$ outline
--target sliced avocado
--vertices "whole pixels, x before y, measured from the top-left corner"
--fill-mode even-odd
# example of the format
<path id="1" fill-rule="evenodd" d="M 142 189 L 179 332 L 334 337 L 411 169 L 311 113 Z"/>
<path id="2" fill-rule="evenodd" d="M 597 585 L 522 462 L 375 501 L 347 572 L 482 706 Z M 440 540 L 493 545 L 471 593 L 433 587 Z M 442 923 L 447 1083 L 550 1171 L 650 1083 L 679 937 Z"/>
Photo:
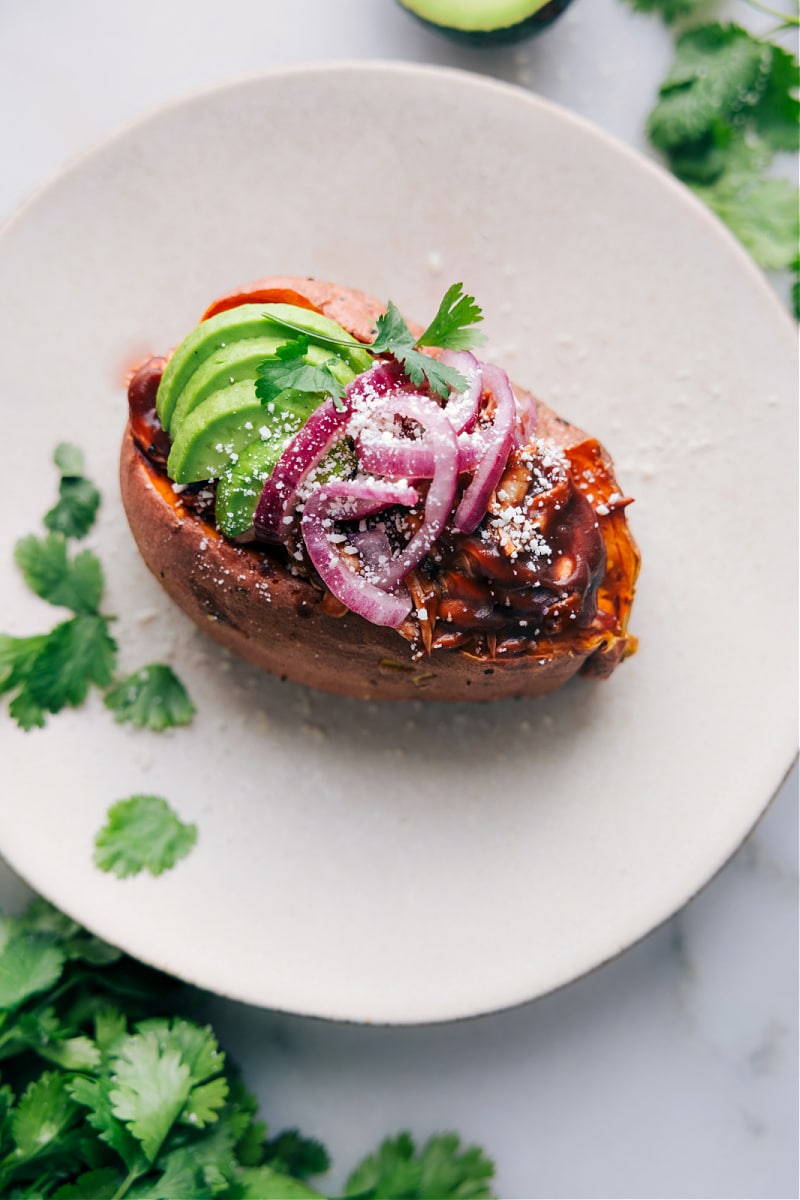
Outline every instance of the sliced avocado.
<path id="1" fill-rule="evenodd" d="M 251 339 L 266 335 L 268 331 L 276 336 L 281 336 L 275 327 L 270 328 L 263 316 L 264 304 L 243 305 L 219 314 L 200 324 L 180 343 L 167 364 L 157 393 L 157 413 L 163 427 L 170 432 L 173 412 L 179 398 L 192 374 L 211 356 L 218 353 L 234 340 Z"/>
<path id="2" fill-rule="evenodd" d="M 289 431 L 286 435 L 253 441 L 241 452 L 236 463 L 229 466 L 218 481 L 216 496 L 216 520 L 221 531 L 228 537 L 235 537 L 252 529 L 256 509 L 262 490 L 286 444 L 304 422 L 300 417 L 296 417 L 296 424 L 293 429 L 288 414 L 284 413 L 280 429 Z M 334 446 L 316 468 L 315 477 L 318 482 L 323 482 L 332 477 L 348 477 L 358 465 L 355 450 L 348 440 Z"/>
<path id="3" fill-rule="evenodd" d="M 175 482 L 183 484 L 221 478 L 231 463 L 236 464 L 243 449 L 259 435 L 265 440 L 273 439 L 281 445 L 306 420 L 318 402 L 318 398 L 306 392 L 286 391 L 268 405 L 263 405 L 256 396 L 254 380 L 243 380 L 215 393 L 199 404 L 185 419 L 173 442 L 167 464 L 167 473 Z"/>
<path id="4" fill-rule="evenodd" d="M 239 456 L 238 461 L 222 474 L 218 482 L 216 496 L 216 520 L 221 531 L 228 537 L 235 537 L 252 528 L 256 508 L 265 482 L 271 473 L 287 441 L 287 437 L 273 437 L 267 440 L 259 438 L 246 446 Z M 293 436 L 303 422 L 296 416 L 296 423 L 289 436 Z M 285 426 L 290 424 L 287 418 Z"/>
<path id="5" fill-rule="evenodd" d="M 401 5 L 429 26 L 458 40 L 480 45 L 509 43 L 534 35 L 555 20 L 566 8 L 572 0 L 398 0 Z"/>
<path id="6" fill-rule="evenodd" d="M 186 416 L 203 401 L 216 392 L 245 379 L 255 380 L 258 365 L 273 354 L 284 343 L 285 338 L 277 334 L 272 336 L 244 339 L 232 342 L 211 355 L 191 375 L 176 402 L 172 414 L 170 424 L 172 435 L 176 437 Z"/>
<path id="7" fill-rule="evenodd" d="M 197 326 L 180 344 L 167 364 L 157 395 L 157 412 L 163 427 L 173 434 L 173 419 L 175 410 L 193 375 L 211 359 L 224 355 L 234 342 L 275 336 L 279 345 L 293 337 L 292 331 L 269 320 L 270 314 L 288 321 L 310 334 L 352 343 L 353 349 L 327 346 L 327 358 L 333 354 L 348 363 L 356 374 L 369 368 L 372 360 L 368 353 L 336 323 L 313 311 L 289 305 L 250 304 L 236 307 L 218 314 Z"/>

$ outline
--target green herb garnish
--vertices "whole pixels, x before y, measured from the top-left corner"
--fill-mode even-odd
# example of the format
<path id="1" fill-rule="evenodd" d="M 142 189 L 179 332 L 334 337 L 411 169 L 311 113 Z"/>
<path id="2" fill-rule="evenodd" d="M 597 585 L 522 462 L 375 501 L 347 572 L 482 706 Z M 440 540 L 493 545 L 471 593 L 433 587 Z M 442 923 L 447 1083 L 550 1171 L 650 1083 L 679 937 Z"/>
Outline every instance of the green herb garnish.
<path id="1" fill-rule="evenodd" d="M 425 381 L 434 393 L 446 398 L 451 388 L 460 391 L 466 389 L 467 381 L 458 371 L 419 351 L 420 346 L 459 350 L 475 347 L 487 339 L 472 327 L 482 320 L 482 311 L 471 296 L 464 294 L 462 283 L 454 283 L 447 291 L 433 320 L 419 338 L 415 338 L 395 304 L 390 299 L 385 313 L 376 321 L 376 338 L 367 348 L 373 354 L 393 357 L 415 385 L 422 386 Z M 314 368 L 303 360 L 308 348 L 308 338 L 297 324 L 270 314 L 265 314 L 270 321 L 302 334 L 276 351 L 277 360 L 268 360 L 259 365 L 255 392 L 265 402 L 273 400 L 286 388 L 329 395 L 340 401 L 345 391 L 326 366 Z M 353 342 L 314 333 L 315 340 L 331 345 L 352 348 Z M 268 384 L 259 386 L 261 379 L 266 379 Z"/>
<path id="2" fill-rule="evenodd" d="M 645 13 L 653 13 L 658 12 L 666 23 L 671 24 L 689 16 L 701 6 L 705 4 L 707 0 L 628 0 L 633 10 Z"/>
<path id="3" fill-rule="evenodd" d="M 138 874 L 145 869 L 156 876 L 171 868 L 186 855 L 196 842 L 197 834 L 196 826 L 182 822 L 165 799 L 156 796 L 139 795 L 118 802 L 109 809 L 106 824 L 96 836 L 94 860 L 97 866 L 122 878 Z"/>
<path id="4" fill-rule="evenodd" d="M 83 474 L 84 466 L 83 454 L 79 449 L 67 443 L 60 443 L 54 454 L 54 461 L 61 474 L 58 503 L 44 516 L 44 523 L 47 529 L 62 534 L 66 537 L 81 538 L 87 535 L 93 524 L 100 504 L 100 495 L 97 489 Z"/>
<path id="5" fill-rule="evenodd" d="M 715 22 L 682 30 L 676 41 L 674 61 L 659 90 L 659 99 L 648 119 L 648 134 L 653 145 L 665 154 L 671 170 L 728 225 L 759 265 L 766 269 L 791 269 L 796 275 L 800 237 L 800 193 L 790 180 L 769 175 L 775 153 L 797 151 L 800 147 L 800 104 L 797 93 L 800 82 L 800 67 L 794 56 L 770 40 L 757 37 L 738 25 Z M 635 8 L 660 11 L 667 21 L 690 15 L 700 5 L 684 0 L 631 0 Z M 780 19 L 782 28 L 799 25 L 799 17 L 753 2 L 753 6 Z M 800 288 L 796 281 L 794 291 L 796 314 L 800 317 L 797 298 Z"/>
<path id="6" fill-rule="evenodd" d="M 396 1137 L 385 1140 L 374 1154 L 365 1159 L 348 1178 L 344 1196 L 368 1200 L 378 1200 L 383 1197 L 408 1197 L 413 1199 L 427 1197 L 468 1197 L 476 1199 L 491 1197 L 490 1184 L 494 1171 L 493 1164 L 478 1147 L 462 1147 L 456 1134 L 444 1134 L 433 1137 L 418 1151 L 409 1133 L 402 1133 Z"/>
<path id="7" fill-rule="evenodd" d="M 70 609 L 76 613 L 97 614 L 104 587 L 102 569 L 98 559 L 89 551 L 83 551 L 69 559 L 66 539 L 62 535 L 51 533 L 42 539 L 30 534 L 16 543 L 15 560 L 29 588 L 50 604 Z"/>
<path id="8" fill-rule="evenodd" d="M 329 1169 L 329 1155 L 320 1143 L 292 1129 L 271 1138 L 257 1116 L 257 1104 L 230 1065 L 213 1031 L 180 1013 L 180 992 L 175 981 L 124 956 L 39 899 L 19 918 L 0 917 L 0 1058 L 4 1083 L 0 1090 L 0 1196 L 45 1200 L 166 1200 L 212 1198 L 223 1200 L 321 1200 L 321 1193 L 305 1181 Z M 434 1136 L 419 1151 L 406 1133 L 388 1139 L 350 1174 L 344 1195 L 365 1200 L 404 1196 L 409 1200 L 489 1197 L 493 1166 L 478 1147 L 463 1147 L 453 1133 Z"/>
<path id="9" fill-rule="evenodd" d="M 43 538 L 32 534 L 17 541 L 14 559 L 31 591 L 51 605 L 69 610 L 75 615 L 45 633 L 23 638 L 0 633 L 0 695 L 10 695 L 9 713 L 25 731 L 44 726 L 47 715 L 83 704 L 91 687 L 108 688 L 113 682 L 118 647 L 110 631 L 113 618 L 100 612 L 105 581 L 100 561 L 89 549 L 72 554 L 69 541 L 85 537 L 93 525 L 100 501 L 99 491 L 82 474 L 84 467 L 82 451 L 64 442 L 57 447 L 53 458 L 61 474 L 59 503 L 43 518 L 50 531 Z M 112 687 L 105 700 L 118 721 L 157 730 L 188 723 L 195 711 L 185 689 L 171 668 L 155 663 Z"/>
<path id="10" fill-rule="evenodd" d="M 105 695 L 105 705 L 113 712 L 117 722 L 127 722 L 138 728 L 147 728 L 157 731 L 190 724 L 196 710 L 182 682 L 168 665 L 156 663 L 144 667 L 116 684 Z"/>
<path id="11" fill-rule="evenodd" d="M 274 356 L 259 364 L 255 384 L 256 394 L 263 404 L 270 403 L 287 390 L 331 396 L 340 401 L 344 394 L 344 388 L 327 365 L 314 365 L 306 361 L 310 337 L 302 332 L 298 337 L 285 343 L 276 350 Z M 276 323 L 289 325 L 288 322 L 276 321 Z"/>

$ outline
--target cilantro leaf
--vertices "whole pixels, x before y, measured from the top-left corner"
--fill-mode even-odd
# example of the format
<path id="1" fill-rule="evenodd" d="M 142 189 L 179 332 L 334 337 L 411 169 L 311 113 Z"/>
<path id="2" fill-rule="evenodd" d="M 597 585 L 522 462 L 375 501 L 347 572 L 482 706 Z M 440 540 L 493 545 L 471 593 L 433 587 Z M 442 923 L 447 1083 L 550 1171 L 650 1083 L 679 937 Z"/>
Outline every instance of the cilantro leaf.
<path id="1" fill-rule="evenodd" d="M 800 82 L 800 65 L 794 56 L 778 45 L 770 46 L 771 60 L 769 75 L 761 97 L 753 107 L 751 115 L 758 133 L 772 150 L 792 153 L 800 150 L 800 100 L 796 95 Z"/>
<path id="2" fill-rule="evenodd" d="M 373 354 L 383 354 L 387 353 L 397 356 L 399 350 L 413 350 L 415 343 L 415 339 L 405 320 L 394 302 L 389 299 L 385 312 L 378 317 L 376 324 L 376 335 L 369 348 Z"/>
<path id="3" fill-rule="evenodd" d="M 111 688 L 105 695 L 105 705 L 114 715 L 118 723 L 127 722 L 138 728 L 147 728 L 157 731 L 189 724 L 196 711 L 183 684 L 170 667 L 164 664 L 154 663 L 140 669 Z"/>
<path id="4" fill-rule="evenodd" d="M 15 548 L 15 560 L 28 586 L 41 598 L 54 605 L 71 609 L 74 613 L 95 614 L 98 610 L 104 584 L 101 566 L 95 555 L 88 551 L 83 551 L 70 560 L 67 553 L 67 544 L 63 536 L 51 533 L 42 539 L 30 535 L 18 541 Z"/>
<path id="5" fill-rule="evenodd" d="M 68 1088 L 70 1097 L 79 1105 L 86 1109 L 85 1119 L 102 1141 L 122 1159 L 127 1171 L 144 1170 L 147 1166 L 147 1161 L 135 1137 L 114 1113 L 110 1096 L 111 1082 L 105 1075 L 97 1078 L 78 1075 L 70 1080 Z"/>
<path id="6" fill-rule="evenodd" d="M 107 618 L 97 615 L 80 614 L 54 628 L 47 636 L 25 682 L 25 688 L 33 702 L 48 712 L 56 713 L 66 706 L 79 706 L 85 699 L 91 683 L 104 688 L 111 682 L 116 654 L 116 644 L 109 634 Z"/>
<path id="7" fill-rule="evenodd" d="M 295 1128 L 283 1132 L 265 1144 L 265 1159 L 274 1169 L 301 1179 L 326 1172 L 330 1166 L 329 1156 L 324 1146 L 315 1139 L 305 1137 Z"/>
<path id="8" fill-rule="evenodd" d="M 0 1011 L 15 1009 L 33 995 L 47 990 L 60 979 L 66 957 L 63 949 L 48 939 L 30 935 L 16 935 L 12 934 L 0 953 Z"/>
<path id="9" fill-rule="evenodd" d="M 321 1200 L 321 1194 L 311 1188 L 305 1183 L 284 1174 L 275 1172 L 268 1164 L 255 1167 L 245 1168 L 238 1173 L 238 1183 L 236 1195 L 242 1200 Z"/>
<path id="10" fill-rule="evenodd" d="M 16 1145 L 14 1155 L 17 1160 L 26 1162 L 46 1154 L 76 1120 L 78 1113 L 77 1107 L 69 1096 L 66 1075 L 54 1072 L 45 1072 L 29 1085 L 10 1115 L 11 1131 Z"/>
<path id="11" fill-rule="evenodd" d="M 340 401 L 344 395 L 344 388 L 326 363 L 318 366 L 308 363 L 305 358 L 309 347 L 309 336 L 301 334 L 296 338 L 288 341 L 277 349 L 274 356 L 258 365 L 255 386 L 256 395 L 263 404 L 270 403 L 287 390 L 298 391 L 322 395 L 329 395 Z"/>
<path id="12" fill-rule="evenodd" d="M 493 1164 L 478 1147 L 462 1148 L 458 1137 L 454 1134 L 444 1134 L 432 1137 L 418 1153 L 409 1133 L 405 1132 L 383 1142 L 375 1153 L 364 1159 L 348 1178 L 344 1196 L 366 1200 L 448 1200 L 452 1197 L 482 1199 L 492 1197 L 488 1185 L 494 1173 Z"/>
<path id="13" fill-rule="evenodd" d="M 660 100 L 650 115 L 647 131 L 654 146 L 667 151 L 708 134 L 717 121 L 739 122 L 748 108 L 752 108 L 765 92 L 772 64 L 772 48 L 756 39 L 740 26 L 714 23 L 684 32 L 677 40 L 674 61 L 660 89 Z"/>
<path id="14" fill-rule="evenodd" d="M 224 1105 L 228 1095 L 229 1089 L 227 1081 L 221 1076 L 193 1088 L 179 1119 L 181 1123 L 201 1129 L 208 1124 L 217 1120 L 221 1109 Z"/>
<path id="15" fill-rule="evenodd" d="M 50 531 L 60 533 L 69 538 L 82 539 L 93 526 L 100 503 L 100 493 L 89 480 L 65 475 L 61 479 L 59 487 L 59 499 L 56 505 L 45 514 L 44 524 Z"/>
<path id="16" fill-rule="evenodd" d="M 639 12 L 650 13 L 658 12 L 666 23 L 671 24 L 691 14 L 707 1 L 705 0 L 628 0 L 634 10 Z"/>
<path id="17" fill-rule="evenodd" d="M 45 709 L 31 698 L 27 686 L 39 655 L 47 641 L 47 635 L 17 638 L 0 633 L 0 695 L 8 692 L 17 693 L 10 706 L 10 715 L 16 719 L 21 728 L 28 730 L 34 727 L 42 727 L 45 722 Z"/>
<path id="18" fill-rule="evenodd" d="M 169 1047 L 162 1049 L 153 1031 L 130 1035 L 122 1044 L 112 1060 L 115 1083 L 109 1093 L 112 1112 L 139 1141 L 148 1160 L 154 1161 L 172 1125 L 176 1121 L 188 1099 L 191 1088 L 191 1073 L 176 1049 Z"/>
<path id="19" fill-rule="evenodd" d="M 693 190 L 729 227 L 759 264 L 766 269 L 780 269 L 790 266 L 796 257 L 800 233 L 800 215 L 798 211 L 798 191 L 788 180 L 773 178 L 756 178 L 735 172 L 728 172 L 710 186 L 695 185 Z"/>
<path id="20" fill-rule="evenodd" d="M 426 383 L 436 393 L 444 397 L 450 395 L 450 389 L 463 390 L 467 383 L 458 371 L 415 349 L 414 337 L 393 301 L 388 301 L 386 313 L 378 317 L 376 339 L 369 347 L 372 354 L 390 354 L 403 368 L 404 372 L 416 386 L 421 387 Z"/>
<path id="21" fill-rule="evenodd" d="M 216 1038 L 210 1027 L 202 1027 L 180 1018 L 168 1019 L 155 1018 L 142 1021 L 137 1025 L 137 1032 L 149 1033 L 156 1037 L 160 1046 L 165 1047 L 169 1045 L 178 1051 L 182 1059 L 189 1069 L 192 1081 L 196 1084 L 201 1083 L 219 1073 L 224 1068 L 225 1058 L 220 1049 Z"/>
<path id="22" fill-rule="evenodd" d="M 81 1174 L 73 1183 L 66 1184 L 59 1188 L 54 1194 L 53 1200 L 108 1200 L 108 1197 L 116 1195 L 124 1180 L 122 1173 L 110 1167 L 104 1167 Z"/>
<path id="23" fill-rule="evenodd" d="M 387 354 L 394 357 L 414 384 L 419 387 L 427 384 L 434 393 L 446 398 L 452 389 L 460 391 L 466 387 L 466 380 L 457 370 L 418 350 L 417 345 L 436 346 L 440 348 L 464 349 L 477 344 L 483 337 L 467 327 L 482 319 L 482 315 L 473 298 L 462 293 L 462 286 L 459 282 L 448 289 L 433 320 L 420 338 L 416 340 L 397 307 L 392 301 L 388 302 L 386 312 L 378 318 L 376 325 L 376 338 L 368 348 L 375 354 Z"/>
<path id="24" fill-rule="evenodd" d="M 53 455 L 53 461 L 62 476 L 77 478 L 84 476 L 84 456 L 82 451 L 77 447 L 69 443 L 63 442 L 57 445 Z"/>
<path id="25" fill-rule="evenodd" d="M 448 288 L 432 321 L 417 341 L 417 345 L 424 345 L 447 349 L 461 350 L 470 349 L 485 342 L 487 338 L 470 327 L 483 320 L 482 310 L 475 302 L 474 297 L 463 293 L 463 283 L 455 283 Z"/>
<path id="26" fill-rule="evenodd" d="M 135 875 L 146 869 L 153 875 L 158 875 L 171 868 L 188 853 L 196 841 L 197 829 L 195 825 L 183 823 L 163 798 L 147 795 L 137 795 L 114 804 L 108 811 L 106 824 L 95 837 L 94 861 L 99 868 L 123 878 Z"/>
<path id="27" fill-rule="evenodd" d="M 82 538 L 88 533 L 94 523 L 100 503 L 100 495 L 97 489 L 84 475 L 84 458 L 80 449 L 68 443 L 59 443 L 54 453 L 53 460 L 61 475 L 58 502 L 44 517 L 44 524 L 51 532 L 59 533 L 68 538 Z"/>

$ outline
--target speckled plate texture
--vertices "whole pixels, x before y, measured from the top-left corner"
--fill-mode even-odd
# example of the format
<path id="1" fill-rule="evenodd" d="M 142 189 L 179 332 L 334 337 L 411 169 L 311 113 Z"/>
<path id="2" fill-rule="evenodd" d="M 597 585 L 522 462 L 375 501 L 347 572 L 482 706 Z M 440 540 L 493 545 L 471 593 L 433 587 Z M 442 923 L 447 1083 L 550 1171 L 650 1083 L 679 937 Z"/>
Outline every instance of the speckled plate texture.
<path id="1" fill-rule="evenodd" d="M 166 658 L 186 680 L 200 710 L 192 727 L 162 736 L 116 726 L 98 698 L 28 734 L 1 720 L 0 851 L 30 884 L 105 938 L 182 978 L 252 1003 L 343 1020 L 408 1023 L 463 1017 L 521 1002 L 568 982 L 627 947 L 682 905 L 729 857 L 765 808 L 795 751 L 795 361 L 793 327 L 755 268 L 722 226 L 664 173 L 586 123 L 521 91 L 458 72 L 378 63 L 289 69 L 196 96 L 147 117 L 82 159 L 37 194 L 5 228 L 0 239 L 4 411 L 7 431 L 1 557 L 4 631 L 33 634 L 53 621 L 53 610 L 30 596 L 11 566 L 14 539 L 34 529 L 56 490 L 51 451 L 61 438 L 81 443 L 106 499 L 91 544 L 103 558 L 123 669 Z M 469 706 L 352 703 L 283 683 L 229 658 L 175 609 L 139 560 L 119 503 L 115 470 L 125 417 L 124 370 L 145 353 L 175 345 L 213 297 L 262 274 L 327 277 L 394 300 L 415 319 L 427 320 L 450 281 L 463 280 L 485 308 L 490 356 L 553 407 L 600 438 L 613 454 L 645 561 L 632 623 L 642 649 L 605 684 L 578 680 L 548 699 Z M 162 794 L 200 830 L 196 849 L 168 875 L 119 881 L 92 866 L 93 839 L 111 802 L 137 792 Z"/>

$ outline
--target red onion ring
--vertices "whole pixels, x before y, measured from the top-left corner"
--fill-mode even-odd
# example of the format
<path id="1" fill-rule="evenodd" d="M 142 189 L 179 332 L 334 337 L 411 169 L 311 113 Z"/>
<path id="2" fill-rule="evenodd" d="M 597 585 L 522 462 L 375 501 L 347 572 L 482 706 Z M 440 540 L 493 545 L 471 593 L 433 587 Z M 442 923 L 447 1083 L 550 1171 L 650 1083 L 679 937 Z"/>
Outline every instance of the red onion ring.
<path id="1" fill-rule="evenodd" d="M 332 399 L 328 398 L 310 416 L 283 452 L 265 483 L 254 515 L 254 526 L 258 537 L 265 541 L 278 544 L 284 543 L 293 520 L 293 510 L 299 486 L 310 470 L 314 468 L 337 441 L 342 437 L 350 414 L 347 408 L 340 410 L 335 408 Z"/>
<path id="2" fill-rule="evenodd" d="M 444 411 L 457 434 L 472 428 L 479 414 L 483 392 L 482 365 L 473 354 L 467 351 L 444 350 L 439 357 L 439 361 L 457 370 L 467 381 L 467 388 L 464 392 L 452 394 L 444 407 Z"/>
<path id="3" fill-rule="evenodd" d="M 488 501 L 502 474 L 514 442 L 516 415 L 516 406 L 513 393 L 506 373 L 493 365 L 483 364 L 484 389 L 495 402 L 495 411 L 491 424 L 482 428 L 486 441 L 486 449 L 464 494 L 455 512 L 454 525 L 459 532 L 470 533 L 477 527 L 486 513 Z"/>
<path id="4" fill-rule="evenodd" d="M 414 456 L 425 450 L 432 458 L 431 483 L 426 497 L 423 523 L 387 568 L 379 573 L 377 583 L 389 590 L 394 589 L 428 551 L 444 528 L 454 501 L 458 472 L 458 444 L 454 430 L 441 408 L 434 401 L 418 395 L 397 395 L 388 398 L 380 414 L 392 427 L 397 417 L 418 422 L 425 431 L 422 438 L 416 440 L 391 437 L 389 441 L 375 447 L 376 472 L 390 475 L 399 465 L 408 466 L 420 465 Z M 413 469 L 402 474 L 414 475 Z"/>
<path id="5" fill-rule="evenodd" d="M 338 410 L 329 397 L 310 416 L 282 453 L 265 484 L 258 503 L 254 519 L 256 534 L 262 540 L 275 544 L 284 544 L 294 519 L 293 512 L 298 489 L 306 476 L 344 434 L 346 424 L 351 419 L 353 405 L 394 394 L 400 385 L 402 372 L 397 364 L 381 362 L 352 381 L 345 390 L 344 408 Z"/>
<path id="6" fill-rule="evenodd" d="M 358 444 L 359 463 L 366 472 L 395 478 L 432 479 L 435 469 L 435 455 L 428 443 L 422 439 L 394 439 L 389 442 L 372 442 L 362 432 Z M 458 459 L 458 473 L 473 472 L 486 450 L 486 441 L 480 429 L 470 433 L 462 433 L 457 436 Z"/>
<path id="7" fill-rule="evenodd" d="M 395 627 L 401 625 L 411 611 L 412 601 L 408 593 L 393 594 L 348 567 L 341 554 L 330 542 L 327 531 L 334 520 L 356 520 L 393 505 L 413 506 L 418 500 L 417 492 L 407 484 L 349 480 L 324 483 L 306 501 L 301 521 L 301 532 L 311 561 L 325 584 L 336 597 L 352 611 L 374 624 Z"/>

